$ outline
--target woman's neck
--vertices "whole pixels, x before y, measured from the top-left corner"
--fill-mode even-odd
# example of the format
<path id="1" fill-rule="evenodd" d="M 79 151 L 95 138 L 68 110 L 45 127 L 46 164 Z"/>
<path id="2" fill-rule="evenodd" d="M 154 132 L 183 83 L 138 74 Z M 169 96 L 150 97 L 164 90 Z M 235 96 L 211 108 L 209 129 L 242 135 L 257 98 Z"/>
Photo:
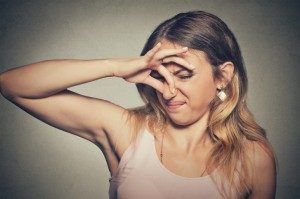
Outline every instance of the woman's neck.
<path id="1" fill-rule="evenodd" d="M 168 140 L 169 145 L 171 145 L 174 147 L 187 154 L 189 154 L 193 153 L 201 148 L 206 148 L 212 146 L 212 142 L 207 131 L 207 124 L 209 112 L 206 112 L 199 120 L 190 125 L 183 127 L 178 128 L 170 122 L 169 121 L 167 122 L 165 138 L 163 139 Z"/>

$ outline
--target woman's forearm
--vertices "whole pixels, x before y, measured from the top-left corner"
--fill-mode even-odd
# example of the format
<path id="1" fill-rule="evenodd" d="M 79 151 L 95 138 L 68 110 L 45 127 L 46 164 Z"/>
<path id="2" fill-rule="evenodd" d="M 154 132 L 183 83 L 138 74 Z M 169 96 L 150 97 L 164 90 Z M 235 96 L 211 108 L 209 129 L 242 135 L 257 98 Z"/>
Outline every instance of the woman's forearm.
<path id="1" fill-rule="evenodd" d="M 106 59 L 101 60 L 97 60 L 51 60 L 43 61 L 11 69 L 1 74 L 0 79 L 1 93 L 6 97 L 10 97 L 39 98 L 46 97 L 66 89 L 70 87 L 92 81 L 106 77 L 113 76 L 114 61 Z"/>

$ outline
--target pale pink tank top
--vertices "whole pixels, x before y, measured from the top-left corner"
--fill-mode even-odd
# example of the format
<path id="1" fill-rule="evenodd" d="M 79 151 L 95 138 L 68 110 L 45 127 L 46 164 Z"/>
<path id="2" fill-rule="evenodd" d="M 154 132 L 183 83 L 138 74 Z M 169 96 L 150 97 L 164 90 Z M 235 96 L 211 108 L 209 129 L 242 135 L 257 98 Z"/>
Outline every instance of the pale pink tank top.
<path id="1" fill-rule="evenodd" d="M 220 199 L 222 198 L 218 191 L 216 186 L 211 179 L 209 175 L 203 177 L 191 178 L 180 176 L 167 169 L 160 161 L 156 153 L 154 136 L 145 129 L 140 133 L 136 144 L 131 144 L 124 153 L 120 161 L 116 174 L 110 178 L 109 197 L 111 199 L 191 199 Z"/>

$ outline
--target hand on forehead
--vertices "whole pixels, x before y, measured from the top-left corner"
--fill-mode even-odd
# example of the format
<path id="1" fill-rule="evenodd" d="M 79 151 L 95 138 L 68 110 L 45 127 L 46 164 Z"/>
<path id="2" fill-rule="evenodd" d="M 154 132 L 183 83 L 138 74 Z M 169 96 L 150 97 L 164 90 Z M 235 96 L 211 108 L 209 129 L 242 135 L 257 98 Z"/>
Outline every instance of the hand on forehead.
<path id="1" fill-rule="evenodd" d="M 170 56 L 165 57 L 163 60 L 163 65 L 168 68 L 169 72 L 176 70 L 182 69 L 183 68 L 187 69 L 186 65 L 189 64 L 196 66 L 195 65 L 203 63 L 208 61 L 206 53 L 203 51 L 198 50 L 189 48 L 186 52 Z M 162 40 L 160 49 L 179 49 L 185 47 L 175 43 L 172 43 L 166 40 Z"/>
<path id="2" fill-rule="evenodd" d="M 162 84 L 162 81 L 168 83 L 171 91 L 175 89 L 175 84 L 174 79 L 172 75 L 177 75 L 183 71 L 187 71 L 192 72 L 196 67 L 190 62 L 188 62 L 186 58 L 190 59 L 192 58 L 188 58 L 190 53 L 188 48 L 180 45 L 169 42 L 163 41 L 165 42 L 160 42 L 145 54 L 145 56 L 148 61 L 148 66 L 151 71 L 149 76 L 153 77 L 145 79 L 145 83 L 153 87 L 163 93 L 164 88 L 164 84 Z"/>

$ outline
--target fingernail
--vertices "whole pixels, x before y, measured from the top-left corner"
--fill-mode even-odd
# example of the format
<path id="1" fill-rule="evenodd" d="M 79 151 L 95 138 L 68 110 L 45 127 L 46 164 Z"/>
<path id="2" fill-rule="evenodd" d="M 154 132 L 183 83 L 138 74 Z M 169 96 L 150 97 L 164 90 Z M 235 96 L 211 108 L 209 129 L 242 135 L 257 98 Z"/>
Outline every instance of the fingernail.
<path id="1" fill-rule="evenodd" d="M 189 48 L 187 47 L 183 47 L 183 50 L 187 50 Z"/>

